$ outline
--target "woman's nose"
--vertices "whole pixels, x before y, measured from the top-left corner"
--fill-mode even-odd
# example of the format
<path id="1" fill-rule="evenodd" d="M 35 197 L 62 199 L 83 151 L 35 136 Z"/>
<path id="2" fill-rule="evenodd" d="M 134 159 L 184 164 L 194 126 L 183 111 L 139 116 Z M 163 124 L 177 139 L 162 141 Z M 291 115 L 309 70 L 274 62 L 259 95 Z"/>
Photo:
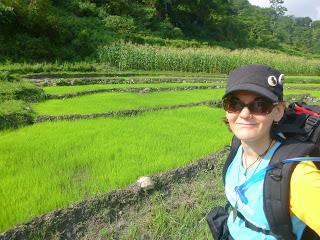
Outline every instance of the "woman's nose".
<path id="1" fill-rule="evenodd" d="M 248 107 L 244 107 L 241 111 L 240 113 L 240 117 L 245 118 L 250 118 L 251 116 L 251 115 L 250 111 Z"/>

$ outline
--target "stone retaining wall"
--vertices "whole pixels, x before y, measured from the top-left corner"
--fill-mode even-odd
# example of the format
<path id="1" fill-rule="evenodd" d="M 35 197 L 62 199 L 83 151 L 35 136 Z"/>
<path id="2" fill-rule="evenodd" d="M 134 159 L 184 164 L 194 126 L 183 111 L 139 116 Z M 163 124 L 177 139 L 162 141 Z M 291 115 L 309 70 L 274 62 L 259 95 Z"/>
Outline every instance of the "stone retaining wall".
<path id="1" fill-rule="evenodd" d="M 147 83 L 145 84 L 152 83 L 217 83 L 225 83 L 225 78 L 207 78 L 203 77 L 199 78 L 187 78 L 179 77 L 173 78 L 164 77 L 160 78 L 134 78 L 130 79 L 124 78 L 90 78 L 68 79 L 55 79 L 51 78 L 31 79 L 28 80 L 31 81 L 40 86 L 67 86 L 80 85 L 103 84 L 140 84 Z"/>
<path id="2" fill-rule="evenodd" d="M 150 87 L 138 88 L 117 88 L 103 89 L 89 90 L 70 93 L 65 94 L 61 95 L 51 95 L 49 94 L 45 97 L 48 99 L 62 99 L 69 98 L 86 95 L 99 93 L 110 92 L 131 92 L 146 93 L 150 92 L 171 91 L 180 91 L 187 90 L 208 89 L 215 89 L 224 88 L 224 86 L 222 85 L 215 85 L 213 86 L 187 86 L 167 87 L 161 87 L 157 88 L 153 87 L 149 88 Z"/>

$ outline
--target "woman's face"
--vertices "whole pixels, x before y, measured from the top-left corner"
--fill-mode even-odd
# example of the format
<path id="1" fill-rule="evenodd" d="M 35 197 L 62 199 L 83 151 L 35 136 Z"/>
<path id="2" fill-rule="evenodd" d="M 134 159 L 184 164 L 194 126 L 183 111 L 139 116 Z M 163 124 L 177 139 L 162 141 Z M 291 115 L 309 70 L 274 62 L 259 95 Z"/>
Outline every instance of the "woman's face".
<path id="1" fill-rule="evenodd" d="M 282 118 L 284 111 L 284 104 L 277 104 L 272 110 L 269 114 L 263 115 L 252 114 L 248 108 L 249 107 L 245 107 L 239 112 L 226 112 L 226 116 L 229 123 L 230 128 L 237 138 L 244 141 L 251 142 L 258 141 L 271 138 L 270 132 L 273 121 L 278 121 Z M 244 91 L 238 91 L 232 94 L 232 96 L 237 98 L 246 105 L 252 102 L 260 96 L 252 92 Z"/>

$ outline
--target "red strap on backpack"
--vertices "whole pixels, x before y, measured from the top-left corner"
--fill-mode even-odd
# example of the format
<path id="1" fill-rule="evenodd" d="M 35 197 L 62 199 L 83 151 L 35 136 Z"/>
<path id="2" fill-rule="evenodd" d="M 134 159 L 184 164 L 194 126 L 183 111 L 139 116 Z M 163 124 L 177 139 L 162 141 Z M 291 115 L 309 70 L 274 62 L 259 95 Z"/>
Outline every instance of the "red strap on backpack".
<path id="1" fill-rule="evenodd" d="M 296 113 L 296 114 L 300 115 L 303 114 L 307 114 L 311 116 L 314 116 L 319 117 L 320 115 L 320 113 L 315 112 L 306 108 L 302 106 L 300 106 L 296 104 L 295 103 L 294 110 Z"/>

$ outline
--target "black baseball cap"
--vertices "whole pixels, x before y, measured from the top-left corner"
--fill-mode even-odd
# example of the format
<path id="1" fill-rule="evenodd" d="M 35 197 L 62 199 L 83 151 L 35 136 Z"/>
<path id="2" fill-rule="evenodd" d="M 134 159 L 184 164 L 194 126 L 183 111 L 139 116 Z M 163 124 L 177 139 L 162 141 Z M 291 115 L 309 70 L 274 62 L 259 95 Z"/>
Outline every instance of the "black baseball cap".
<path id="1" fill-rule="evenodd" d="M 283 86 L 284 74 L 282 74 L 277 70 L 270 67 L 270 66 L 258 64 L 251 64 L 236 69 L 230 73 L 228 78 L 227 83 L 225 94 L 223 98 L 227 97 L 229 94 L 240 90 L 253 92 L 269 99 L 273 102 L 278 102 L 283 100 Z"/>

